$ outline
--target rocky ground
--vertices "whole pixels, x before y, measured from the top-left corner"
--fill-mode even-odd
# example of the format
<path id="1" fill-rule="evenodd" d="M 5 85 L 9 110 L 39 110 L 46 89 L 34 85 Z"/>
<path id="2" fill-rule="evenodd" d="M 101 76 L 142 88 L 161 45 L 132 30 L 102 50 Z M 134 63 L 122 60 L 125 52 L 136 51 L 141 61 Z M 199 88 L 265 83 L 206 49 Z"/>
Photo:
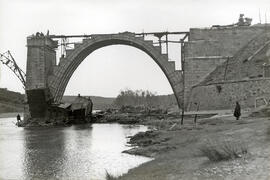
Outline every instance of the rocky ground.
<path id="1" fill-rule="evenodd" d="M 160 119 L 152 118 L 145 118 L 143 124 L 152 125 L 152 130 L 144 133 L 140 133 L 130 138 L 130 144 L 137 146 L 125 152 L 132 154 L 154 157 L 154 160 L 144 164 L 132 170 L 117 179 L 139 180 L 160 180 L 199 179 L 248 179 L 252 180 L 257 179 L 270 179 L 270 118 L 266 117 L 252 116 L 245 114 L 241 119 L 237 121 L 231 115 L 209 118 L 199 118 L 196 126 L 193 122 L 193 117 L 185 118 L 184 125 L 180 125 L 180 118 L 166 117 Z M 224 142 L 231 142 L 235 148 L 246 148 L 247 153 L 239 155 L 239 158 L 223 161 L 211 161 L 203 154 L 201 150 L 204 145 L 211 143 L 218 143 L 222 144 Z"/>

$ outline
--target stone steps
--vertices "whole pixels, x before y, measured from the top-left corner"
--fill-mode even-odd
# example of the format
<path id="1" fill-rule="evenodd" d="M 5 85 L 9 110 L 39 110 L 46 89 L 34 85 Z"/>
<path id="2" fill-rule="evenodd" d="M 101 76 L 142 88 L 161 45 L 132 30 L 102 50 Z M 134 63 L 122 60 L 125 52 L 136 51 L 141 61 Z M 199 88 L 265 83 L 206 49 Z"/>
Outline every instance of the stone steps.
<path id="1" fill-rule="evenodd" d="M 167 61 L 169 62 L 169 66 L 175 70 L 176 70 L 175 65 L 175 61 Z"/>
<path id="2" fill-rule="evenodd" d="M 154 46 L 154 47 L 157 51 L 161 53 L 161 47 L 159 46 Z"/>
<path id="3" fill-rule="evenodd" d="M 66 52 L 66 57 L 67 57 L 71 54 L 72 54 L 75 49 L 67 49 Z"/>
<path id="4" fill-rule="evenodd" d="M 162 58 L 166 59 L 169 63 L 168 54 L 163 54 L 161 53 Z"/>
<path id="5" fill-rule="evenodd" d="M 74 45 L 74 49 L 78 48 L 83 44 L 81 43 L 75 43 Z"/>

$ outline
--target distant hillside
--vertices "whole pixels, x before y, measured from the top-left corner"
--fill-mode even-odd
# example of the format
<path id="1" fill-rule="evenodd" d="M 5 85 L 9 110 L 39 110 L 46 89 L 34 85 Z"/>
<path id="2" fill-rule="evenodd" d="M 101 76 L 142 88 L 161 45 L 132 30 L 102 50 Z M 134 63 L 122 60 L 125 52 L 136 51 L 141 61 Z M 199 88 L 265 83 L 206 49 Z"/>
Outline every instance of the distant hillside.
<path id="1" fill-rule="evenodd" d="M 92 99 L 94 107 L 93 108 L 93 109 L 104 110 L 108 108 L 114 107 L 113 106 L 114 100 L 117 98 L 112 98 L 96 96 L 90 96 L 91 100 Z M 158 100 L 157 104 L 161 107 L 165 109 L 168 108 L 172 108 L 177 107 L 177 103 L 175 98 L 173 94 L 169 95 L 158 95 Z M 67 102 L 71 103 L 77 96 L 64 96 L 62 100 L 63 102 Z"/>
<path id="2" fill-rule="evenodd" d="M 0 88 L 0 113 L 15 112 L 23 112 L 24 109 L 23 104 L 24 99 L 24 95 L 17 92 L 10 91 L 5 88 Z"/>
<path id="3" fill-rule="evenodd" d="M 102 97 L 96 96 L 90 96 L 90 97 L 93 102 L 93 109 L 98 110 L 104 110 L 108 108 L 110 108 L 113 103 L 113 100 L 114 102 L 115 98 Z M 70 103 L 78 96 L 64 96 L 62 100 L 64 102 L 70 102 Z"/>
<path id="4" fill-rule="evenodd" d="M 17 92 L 10 91 L 5 88 L 0 88 L 0 113 L 17 112 L 23 112 L 24 108 L 23 101 L 24 103 L 24 95 Z M 113 103 L 115 99 L 115 98 L 104 97 L 96 96 L 90 96 L 92 100 L 94 105 L 93 109 L 98 109 L 102 110 L 113 107 Z M 162 105 L 165 108 L 178 106 L 177 105 L 174 95 L 159 95 L 158 98 L 158 103 Z M 75 96 L 64 96 L 62 101 L 65 102 L 71 102 L 77 97 Z"/>

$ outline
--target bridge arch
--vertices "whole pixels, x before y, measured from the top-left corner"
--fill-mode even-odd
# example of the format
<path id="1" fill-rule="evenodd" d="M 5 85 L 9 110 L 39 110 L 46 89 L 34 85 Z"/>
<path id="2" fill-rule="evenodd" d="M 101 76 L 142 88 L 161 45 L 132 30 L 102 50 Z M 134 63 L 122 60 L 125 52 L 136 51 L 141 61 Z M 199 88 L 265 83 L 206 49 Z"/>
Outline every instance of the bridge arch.
<path id="1" fill-rule="evenodd" d="M 175 62 L 168 61 L 168 54 L 162 54 L 160 46 L 154 46 L 153 41 L 149 41 L 145 40 L 142 36 L 138 37 L 133 33 L 126 32 L 124 33 L 115 34 L 109 35 L 95 35 L 88 39 L 84 39 L 82 43 L 78 43 L 74 45 L 74 49 L 67 50 L 66 57 L 60 58 L 59 64 L 53 69 L 53 74 L 49 76 L 48 81 L 48 85 L 55 102 L 60 102 L 64 94 L 67 85 L 71 77 L 77 68 L 84 59 L 90 54 L 96 50 L 103 47 L 113 45 L 125 45 L 132 46 L 139 49 L 143 51 L 151 57 L 157 64 L 161 69 L 167 78 L 171 86 L 176 98 L 179 108 L 181 105 L 182 93 L 183 89 L 182 82 L 182 76 L 181 71 L 175 69 Z"/>

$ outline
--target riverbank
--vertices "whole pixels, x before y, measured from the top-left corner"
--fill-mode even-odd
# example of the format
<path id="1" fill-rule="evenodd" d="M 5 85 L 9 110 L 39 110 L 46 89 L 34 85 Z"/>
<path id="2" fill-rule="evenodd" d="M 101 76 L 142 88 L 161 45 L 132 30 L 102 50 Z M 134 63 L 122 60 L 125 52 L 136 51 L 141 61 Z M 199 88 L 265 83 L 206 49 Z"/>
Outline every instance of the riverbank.
<path id="1" fill-rule="evenodd" d="M 199 118 L 197 125 L 193 125 L 193 118 L 185 119 L 185 124 L 180 126 L 180 118 L 173 118 L 156 120 L 150 119 L 145 121 L 144 124 L 154 126 L 156 130 L 136 135 L 130 139 L 130 143 L 139 146 L 124 152 L 128 153 L 156 158 L 155 159 L 132 170 L 117 179 L 123 180 L 125 179 L 132 180 L 142 179 L 149 180 L 164 180 L 168 179 L 172 180 L 189 179 L 270 179 L 270 119 L 267 117 L 252 117 L 245 113 L 241 120 L 236 121 L 234 117 L 229 115 L 211 118 Z M 237 158 L 232 160 L 215 162 L 211 161 L 201 153 L 201 149 L 206 144 L 217 142 L 228 142 L 229 141 L 237 148 L 247 147 L 247 154 L 241 155 L 241 158 Z"/>
<path id="2" fill-rule="evenodd" d="M 124 151 L 126 153 L 145 156 L 154 158 L 155 159 L 136 168 L 129 170 L 130 171 L 117 179 L 126 179 L 130 180 L 134 179 L 159 180 L 164 180 L 168 179 L 172 180 L 185 179 L 246 179 L 270 179 L 270 120 L 269 116 L 263 117 L 261 113 L 255 113 L 252 117 L 245 113 L 240 120 L 236 121 L 232 115 L 216 116 L 209 118 L 198 117 L 196 126 L 193 121 L 194 117 L 185 118 L 184 125 L 180 125 L 181 120 L 178 116 L 161 114 L 152 115 L 120 114 L 115 113 L 112 119 L 116 119 L 120 116 L 124 118 L 131 117 L 129 120 L 133 119 L 135 124 L 144 124 L 151 128 L 151 131 L 139 133 L 137 135 L 130 137 L 130 144 L 137 147 Z M 207 157 L 202 154 L 201 148 L 206 144 L 226 141 L 233 142 L 236 147 L 247 147 L 247 154 L 240 155 L 242 157 L 226 161 L 214 162 L 210 161 Z M 0 117 L 16 117 L 17 113 L 3 113 Z"/>
<path id="3" fill-rule="evenodd" d="M 8 113 L 0 113 L 0 118 L 9 118 L 13 117 L 16 118 L 19 113 L 22 118 L 23 116 L 23 112 L 10 112 Z"/>

